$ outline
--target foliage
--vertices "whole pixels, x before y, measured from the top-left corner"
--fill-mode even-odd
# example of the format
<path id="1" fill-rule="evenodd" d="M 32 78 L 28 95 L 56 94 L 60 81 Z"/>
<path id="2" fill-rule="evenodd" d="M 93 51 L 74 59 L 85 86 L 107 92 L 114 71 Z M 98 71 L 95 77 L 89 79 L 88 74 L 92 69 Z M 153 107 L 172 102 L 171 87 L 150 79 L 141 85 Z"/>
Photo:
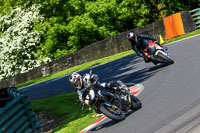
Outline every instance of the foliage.
<path id="1" fill-rule="evenodd" d="M 26 65 L 26 68 L 23 67 L 23 71 L 17 68 L 13 68 L 14 65 L 9 66 L 9 64 L 2 66 L 1 65 L 1 69 L 8 65 L 10 70 L 15 71 L 7 74 L 8 69 L 3 71 L 5 77 L 16 74 L 20 72 L 24 72 L 36 66 L 42 62 L 48 61 L 47 59 L 55 60 L 66 54 L 71 53 L 84 47 L 92 43 L 97 41 L 102 40 L 112 35 L 140 26 L 150 23 L 163 18 L 173 13 L 184 10 L 191 10 L 200 6 L 199 0 L 186 0 L 184 1 L 178 0 L 112 0 L 43 0 L 0 0 L 0 16 L 10 15 L 10 21 L 13 19 L 10 14 L 13 14 L 13 9 L 23 8 L 24 10 L 28 10 L 31 6 L 35 4 L 42 8 L 38 11 L 38 15 L 41 14 L 45 17 L 42 19 L 42 23 L 31 18 L 32 23 L 30 28 L 25 28 L 20 30 L 29 29 L 29 32 L 34 31 L 34 37 L 37 36 L 38 37 L 37 44 L 26 51 L 27 53 L 31 53 L 31 58 L 27 58 L 33 61 L 32 65 Z M 11 24 L 7 21 L 1 21 L 0 24 L 4 23 L 4 29 L 10 29 Z M 18 65 L 22 68 L 23 64 L 22 60 L 26 60 L 27 56 L 21 56 L 20 61 L 18 61 Z M 0 36 L 2 39 L 6 39 L 5 30 L 0 32 Z M 28 43 L 25 41 L 19 41 L 19 39 L 14 39 L 26 45 Z M 1 47 L 6 47 L 9 49 L 8 45 L 4 45 L 0 46 Z M 14 30 L 12 30 L 8 33 L 13 34 Z M 21 18 L 18 16 L 19 20 Z M 6 60 L 10 60 L 9 58 Z M 17 24 L 13 25 L 16 26 Z M 25 40 L 25 34 L 24 37 Z M 22 48 L 18 47 L 20 49 Z"/>
<path id="2" fill-rule="evenodd" d="M 144 0 L 144 2 L 149 3 L 151 6 L 152 17 L 155 19 L 161 19 L 165 17 L 174 13 L 179 12 L 184 10 L 188 10 L 189 11 L 193 9 L 198 8 L 200 5 L 200 1 L 198 0 L 168 0 Z"/>
<path id="3" fill-rule="evenodd" d="M 93 108 L 90 112 L 88 109 L 88 106 L 85 106 L 83 110 L 81 110 L 81 106 L 80 101 L 77 105 L 73 102 L 78 99 L 77 94 L 74 92 L 69 92 L 67 93 L 61 94 L 54 96 L 33 101 L 30 104 L 34 106 L 33 110 L 34 112 L 47 111 L 52 113 L 50 115 L 54 118 L 62 120 L 58 127 L 56 129 L 55 128 L 53 132 L 66 133 L 77 133 L 79 132 L 90 124 L 98 118 L 92 117 L 92 114 L 94 114 L 94 110 Z"/>
<path id="4" fill-rule="evenodd" d="M 65 1 L 59 0 L 55 1 L 47 0 L 39 0 L 43 8 L 41 12 L 45 15 L 45 21 L 43 31 L 44 31 L 43 40 L 41 43 L 41 50 L 38 50 L 38 56 L 42 55 L 44 57 L 49 57 L 53 59 L 57 59 L 59 57 L 77 50 L 82 48 L 94 42 L 101 40 L 110 36 L 134 27 L 143 25 L 149 23 L 148 16 L 150 12 L 149 10 L 149 6 L 145 4 L 140 0 L 133 1 L 129 0 L 118 1 L 114 0 L 95 0 L 97 1 L 87 0 L 78 1 L 73 0 Z"/>
<path id="5" fill-rule="evenodd" d="M 166 16 L 181 10 L 189 10 L 196 7 L 199 3 L 195 0 L 183 2 L 179 0 L 171 1 L 173 0 L 160 0 L 151 1 L 143 0 L 79 0 L 38 0 L 37 2 L 41 4 L 42 7 L 41 12 L 45 17 L 45 21 L 42 29 L 43 33 L 42 38 L 40 45 L 40 49 L 38 49 L 37 56 L 45 58 L 48 57 L 52 59 L 57 59 L 62 56 L 80 49 L 94 42 L 105 39 L 109 36 L 140 26 L 153 22 Z M 166 7 L 172 7 L 169 9 Z"/>
<path id="6" fill-rule="evenodd" d="M 39 6 L 35 5 L 32 5 L 31 7 L 24 9 L 20 7 L 13 9 L 10 13 L 0 17 L 0 27 L 2 34 L 0 38 L 0 70 L 0 79 L 2 79 L 6 77 L 12 76 L 16 74 L 25 72 L 41 64 L 41 62 L 36 59 L 34 55 L 35 55 L 35 51 L 37 50 L 37 44 L 39 44 L 40 40 L 39 32 L 34 30 L 33 25 L 34 27 L 34 21 L 43 19 L 43 17 L 39 15 Z"/>

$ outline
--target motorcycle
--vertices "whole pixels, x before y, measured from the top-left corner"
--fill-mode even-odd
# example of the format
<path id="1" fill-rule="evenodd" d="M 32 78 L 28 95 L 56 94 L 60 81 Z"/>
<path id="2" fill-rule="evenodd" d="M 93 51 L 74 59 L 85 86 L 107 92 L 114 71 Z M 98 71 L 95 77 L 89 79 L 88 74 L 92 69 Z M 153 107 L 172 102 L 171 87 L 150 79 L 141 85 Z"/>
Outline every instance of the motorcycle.
<path id="1" fill-rule="evenodd" d="M 109 118 L 120 121 L 125 119 L 126 116 L 125 115 L 130 109 L 135 111 L 141 108 L 142 106 L 142 104 L 140 100 L 136 97 L 130 93 L 129 87 L 128 87 L 121 81 L 117 81 L 119 85 L 119 86 L 116 87 L 112 89 L 106 89 L 105 87 L 105 83 L 102 84 L 101 87 L 97 88 L 93 85 L 97 83 L 91 83 L 87 89 L 89 96 L 90 97 L 86 97 L 84 104 L 86 104 L 90 106 L 94 106 L 95 111 L 100 114 L 102 113 Z M 92 71 L 90 71 L 90 78 L 92 74 Z"/>
<path id="2" fill-rule="evenodd" d="M 174 60 L 171 59 L 169 53 L 163 48 L 156 43 L 154 42 L 149 41 L 149 43 L 142 52 L 143 52 L 143 54 L 155 64 L 159 63 L 163 63 L 174 64 Z"/>

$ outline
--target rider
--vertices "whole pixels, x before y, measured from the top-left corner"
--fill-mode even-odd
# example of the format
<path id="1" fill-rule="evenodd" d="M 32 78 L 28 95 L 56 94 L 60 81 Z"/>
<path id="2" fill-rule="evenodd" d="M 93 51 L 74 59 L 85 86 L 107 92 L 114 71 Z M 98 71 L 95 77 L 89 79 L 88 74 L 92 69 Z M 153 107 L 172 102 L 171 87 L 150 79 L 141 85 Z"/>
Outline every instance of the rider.
<path id="1" fill-rule="evenodd" d="M 95 87 L 93 88 L 100 89 L 103 85 L 99 82 L 98 81 L 99 77 L 97 76 L 99 75 L 93 74 L 91 76 L 89 75 L 91 74 L 87 73 L 82 76 L 79 73 L 75 72 L 74 73 L 73 72 L 69 78 L 70 83 L 72 84 L 74 88 L 76 88 L 77 93 L 79 97 L 79 99 L 82 103 L 83 104 L 89 104 L 90 106 L 90 102 L 94 99 L 95 95 L 94 91 L 92 91 L 88 89 L 91 84 Z M 105 84 L 104 87 L 104 88 L 109 89 L 120 86 L 121 84 L 121 82 L 119 81 L 112 81 L 110 82 Z"/>
<path id="2" fill-rule="evenodd" d="M 143 51 L 149 43 L 147 40 L 151 40 L 157 44 L 162 47 L 158 41 L 156 39 L 149 35 L 141 35 L 143 34 L 138 35 L 134 34 L 136 33 L 130 32 L 127 34 L 127 38 L 131 43 L 132 49 L 136 52 L 139 57 L 143 57 L 144 61 L 147 63 L 153 61 L 153 60 L 146 57 L 141 51 Z M 165 49 L 167 49 L 166 47 Z"/>
<path id="3" fill-rule="evenodd" d="M 89 100 L 93 100 L 94 96 L 94 93 L 90 92 L 92 93 L 89 95 L 90 91 L 89 93 L 87 89 L 89 86 L 88 86 L 90 83 L 90 76 L 87 72 L 85 75 L 81 76 L 79 73 L 75 72 L 74 73 L 73 72 L 69 78 L 69 80 L 73 87 L 76 88 L 77 93 L 79 97 L 79 100 L 83 103 L 84 103 L 86 98 L 88 100 L 87 102 L 89 102 Z M 98 85 L 99 85 L 97 81 L 98 79 L 98 75 L 94 74 L 93 74 L 91 78 L 94 82 L 96 82 L 94 86 L 98 87 Z M 90 103 L 86 103 L 88 104 Z"/>

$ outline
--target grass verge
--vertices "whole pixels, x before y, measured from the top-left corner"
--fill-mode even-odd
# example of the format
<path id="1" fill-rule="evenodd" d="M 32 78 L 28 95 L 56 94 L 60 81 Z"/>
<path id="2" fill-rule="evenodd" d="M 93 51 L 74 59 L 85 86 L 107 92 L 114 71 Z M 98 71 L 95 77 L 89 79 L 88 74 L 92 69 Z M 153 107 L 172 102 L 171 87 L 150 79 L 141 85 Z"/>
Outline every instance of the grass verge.
<path id="1" fill-rule="evenodd" d="M 92 115 L 94 112 L 94 110 L 90 111 L 86 108 L 82 111 L 81 108 L 80 104 L 74 104 L 74 100 L 78 99 L 78 98 L 75 92 L 71 92 L 69 93 L 61 94 L 54 96 L 46 98 L 33 101 L 31 103 L 34 107 L 34 112 L 49 110 L 51 111 L 53 116 L 57 117 L 61 117 L 64 119 L 60 124 L 54 131 L 54 132 L 65 133 L 77 133 L 86 127 L 93 122 L 93 121 L 98 118 L 93 118 Z M 50 79 L 65 75 L 71 73 L 75 71 L 82 70 L 90 67 L 96 65 L 104 63 L 111 61 L 133 54 L 132 50 L 121 53 L 101 59 L 87 63 L 56 73 L 51 75 L 34 80 L 28 82 L 23 84 L 17 85 L 18 86 L 16 87 L 25 86 L 32 83 L 36 83 Z M 169 40 L 165 42 L 165 44 L 185 38 L 191 36 L 198 34 L 200 34 L 200 29 L 189 33 Z"/>
<path id="2" fill-rule="evenodd" d="M 61 94 L 38 100 L 32 101 L 31 104 L 32 105 L 34 106 L 33 111 L 37 113 L 37 112 L 44 111 L 50 111 L 51 113 L 50 115 L 54 117 L 56 117 L 56 119 L 62 119 L 61 123 L 60 124 L 54 131 L 54 132 L 65 133 L 77 133 L 83 129 L 88 125 L 89 125 L 99 117 L 94 118 L 94 117 L 91 116 L 96 112 L 93 110 L 89 111 L 89 110 L 88 106 L 84 106 L 86 107 L 82 110 L 81 109 L 81 104 L 79 103 L 75 104 L 74 101 L 78 98 L 75 92 L 71 92 L 69 93 Z"/>

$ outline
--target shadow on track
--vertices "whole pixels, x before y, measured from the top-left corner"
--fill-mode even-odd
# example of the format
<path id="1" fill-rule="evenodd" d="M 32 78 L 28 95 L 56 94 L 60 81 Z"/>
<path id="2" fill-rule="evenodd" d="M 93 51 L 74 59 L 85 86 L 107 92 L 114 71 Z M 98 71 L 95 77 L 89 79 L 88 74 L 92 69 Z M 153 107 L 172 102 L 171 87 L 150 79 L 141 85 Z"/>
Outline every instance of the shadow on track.
<path id="1" fill-rule="evenodd" d="M 138 58 L 137 54 L 133 54 L 123 58 L 107 63 L 80 71 L 79 73 L 82 75 L 89 72 L 92 69 L 94 73 L 95 73 L 100 77 L 99 81 L 103 83 L 104 82 L 108 82 L 112 80 L 122 80 L 124 83 L 129 82 L 140 83 L 146 80 L 157 73 L 160 69 L 160 68 L 164 67 L 163 65 L 159 65 L 148 68 L 146 64 L 144 62 L 142 58 Z M 26 88 L 19 90 L 28 95 L 30 100 L 34 100 L 51 96 L 58 94 L 60 94 L 73 91 L 75 90 L 70 83 L 68 79 L 70 74 L 67 74 L 67 75 L 49 80 L 44 82 L 39 83 L 32 86 L 31 86 L 26 87 Z"/>
<path id="2" fill-rule="evenodd" d="M 80 72 L 82 74 L 87 73 L 92 69 L 94 73 L 96 73 L 99 77 L 100 78 L 99 81 L 102 82 L 108 82 L 112 80 L 120 80 L 126 83 L 129 82 L 140 83 L 146 80 L 151 77 L 164 68 L 168 66 L 167 64 L 159 64 L 155 66 L 153 66 L 147 67 L 143 59 L 138 57 L 136 54 L 134 54 L 108 63 L 96 67 L 87 69 Z"/>
<path id="3" fill-rule="evenodd" d="M 169 65 L 166 64 L 161 64 L 151 67 L 142 69 L 129 74 L 130 75 L 123 76 L 125 77 L 120 77 L 120 79 L 125 81 L 128 82 L 140 83 L 144 81 L 153 76 L 160 71 L 161 71 Z"/>
<path id="4" fill-rule="evenodd" d="M 161 70 L 163 69 L 159 69 L 167 66 L 163 64 L 159 64 L 155 66 L 147 67 L 142 58 L 137 58 L 139 57 L 135 54 L 133 54 L 117 60 L 113 61 L 97 66 L 80 71 L 79 73 L 82 75 L 89 72 L 89 70 L 93 69 L 93 72 L 99 76 L 99 81 L 103 83 L 104 82 L 108 82 L 112 80 L 121 80 L 124 82 L 129 82 L 140 83 L 146 80 L 154 75 Z M 70 83 L 66 81 L 65 84 L 66 87 L 64 91 L 67 92 L 72 91 L 72 87 Z M 69 75 L 68 74 L 66 77 L 63 78 L 67 79 L 69 78 Z M 142 69 L 141 67 L 142 65 Z"/>

